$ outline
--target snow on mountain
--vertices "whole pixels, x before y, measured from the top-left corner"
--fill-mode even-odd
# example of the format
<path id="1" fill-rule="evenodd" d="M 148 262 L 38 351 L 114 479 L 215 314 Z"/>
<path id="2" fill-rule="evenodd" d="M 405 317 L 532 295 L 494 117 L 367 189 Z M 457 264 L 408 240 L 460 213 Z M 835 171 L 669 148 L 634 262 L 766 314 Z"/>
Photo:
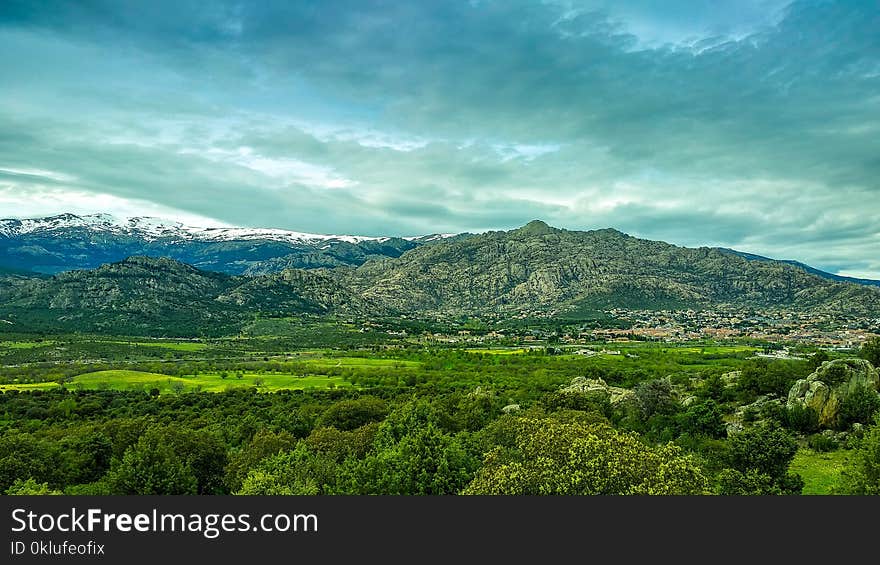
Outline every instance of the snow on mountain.
<path id="1" fill-rule="evenodd" d="M 205 227 L 189 226 L 182 223 L 150 217 L 118 218 L 108 214 L 96 214 L 79 216 L 72 214 L 62 214 L 57 216 L 32 219 L 8 219 L 0 220 L 0 235 L 11 237 L 40 232 L 55 232 L 72 229 L 83 229 L 136 236 L 148 241 L 160 239 L 175 239 L 214 242 L 252 240 L 275 241 L 294 244 L 316 244 L 322 242 L 344 242 L 355 244 L 367 241 L 384 242 L 392 238 L 348 235 L 330 235 L 306 233 L 280 229 L 231 227 Z M 405 237 L 408 241 L 426 242 L 449 237 L 455 234 L 431 234 L 433 235 Z"/>

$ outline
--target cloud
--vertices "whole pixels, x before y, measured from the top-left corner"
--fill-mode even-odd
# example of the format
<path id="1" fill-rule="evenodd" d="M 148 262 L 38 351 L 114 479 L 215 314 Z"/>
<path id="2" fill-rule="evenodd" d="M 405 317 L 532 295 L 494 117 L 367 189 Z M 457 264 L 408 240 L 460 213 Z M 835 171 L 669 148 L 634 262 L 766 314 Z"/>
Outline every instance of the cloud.
<path id="1" fill-rule="evenodd" d="M 250 3 L 184 0 L 133 3 L 122 9 L 111 0 L 90 0 L 73 6 L 67 2 L 10 2 L 0 9 L 0 40 L 6 56 L 0 75 L 0 184 L 22 197 L 0 201 L 0 215 L 31 215 L 44 210 L 60 211 L 89 202 L 128 209 L 138 206 L 230 224 L 289 228 L 302 231 L 388 235 L 514 228 L 536 217 L 572 230 L 612 226 L 640 236 L 690 245 L 719 245 L 803 261 L 827 269 L 880 276 L 880 265 L 874 258 L 880 230 L 880 41 L 877 2 L 753 0 L 706 1 L 584 0 L 433 2 L 337 0 Z"/>

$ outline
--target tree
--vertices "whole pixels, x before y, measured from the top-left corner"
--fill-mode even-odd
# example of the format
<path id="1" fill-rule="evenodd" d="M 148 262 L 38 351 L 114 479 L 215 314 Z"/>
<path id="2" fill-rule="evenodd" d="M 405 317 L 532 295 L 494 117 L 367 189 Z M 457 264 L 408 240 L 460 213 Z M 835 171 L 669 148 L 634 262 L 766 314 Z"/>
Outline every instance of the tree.
<path id="1" fill-rule="evenodd" d="M 72 467 L 71 472 L 73 476 L 66 482 L 83 483 L 90 483 L 98 480 L 103 477 L 110 467 L 113 449 L 110 439 L 102 433 L 98 432 L 76 438 L 72 446 Z"/>
<path id="2" fill-rule="evenodd" d="M 62 495 L 60 491 L 50 488 L 47 483 L 37 483 L 34 479 L 30 478 L 26 480 L 18 479 L 5 491 L 6 495 L 14 496 L 15 495 L 24 495 L 28 496 L 37 495 Z"/>
<path id="3" fill-rule="evenodd" d="M 880 410 L 880 396 L 872 386 L 858 385 L 848 392 L 841 400 L 837 420 L 837 428 L 841 430 L 849 430 L 853 423 L 869 424 L 874 413 Z"/>
<path id="4" fill-rule="evenodd" d="M 729 467 L 737 472 L 720 476 L 721 483 L 720 488 L 722 492 L 732 489 L 735 482 L 738 489 L 745 491 L 751 486 L 762 485 L 759 490 L 747 494 L 766 494 L 768 488 L 775 488 L 782 494 L 799 494 L 804 484 L 799 476 L 787 473 L 789 466 L 797 451 L 797 443 L 791 434 L 775 423 L 770 423 L 751 428 L 732 436 L 728 441 L 729 450 L 727 460 Z M 766 487 L 767 483 L 773 487 Z"/>
<path id="5" fill-rule="evenodd" d="M 315 452 L 329 455 L 339 462 L 349 457 L 360 458 L 364 457 L 371 447 L 380 425 L 374 422 L 352 431 L 342 431 L 332 427 L 328 428 L 317 428 L 305 439 L 305 443 Z"/>
<path id="6" fill-rule="evenodd" d="M 682 432 L 694 435 L 700 435 L 712 438 L 721 438 L 726 436 L 726 427 L 721 409 L 714 400 L 707 400 L 702 402 L 696 402 L 690 405 L 684 413 L 680 415 L 679 420 Z"/>
<path id="7" fill-rule="evenodd" d="M 111 473 L 109 480 L 112 492 L 125 495 L 192 495 L 197 493 L 198 483 L 194 473 L 169 445 L 155 443 L 146 437 L 127 450 L 119 466 Z"/>
<path id="8" fill-rule="evenodd" d="M 860 349 L 860 356 L 864 359 L 868 360 L 874 367 L 880 368 L 880 337 L 873 337 L 865 342 Z"/>
<path id="9" fill-rule="evenodd" d="M 669 444 L 653 447 L 643 444 L 636 434 L 618 431 L 605 424 L 585 424 L 577 421 L 565 422 L 547 418 L 520 420 L 514 449 L 497 448 L 488 454 L 483 466 L 463 494 L 548 495 L 644 494 L 701 494 L 706 492 L 707 479 L 692 458 L 675 445 Z"/>
<path id="10" fill-rule="evenodd" d="M 358 428 L 368 423 L 382 420 L 388 413 L 387 404 L 382 399 L 371 396 L 365 396 L 360 398 L 336 402 L 326 409 L 319 419 L 319 425 L 323 427 L 334 427 L 340 430 L 350 431 Z"/>
<path id="11" fill-rule="evenodd" d="M 58 459 L 54 450 L 30 434 L 22 433 L 8 433 L 0 438 L 0 492 L 4 492 L 19 479 L 23 480 L 32 478 L 40 483 L 47 481 L 54 485 L 58 474 Z"/>
<path id="12" fill-rule="evenodd" d="M 680 406 L 675 397 L 670 381 L 667 379 L 657 379 L 641 383 L 634 388 L 635 397 L 641 418 L 644 422 L 656 415 L 670 415 L 678 411 Z"/>
<path id="13" fill-rule="evenodd" d="M 456 494 L 470 481 L 479 462 L 467 452 L 466 448 L 456 436 L 445 434 L 430 422 L 427 426 L 408 432 L 395 443 L 387 443 L 375 452 L 368 455 L 362 460 L 347 459 L 341 470 L 338 488 L 340 493 L 351 494 L 416 495 L 439 495 Z"/>
<path id="14" fill-rule="evenodd" d="M 226 463 L 226 448 L 212 433 L 176 426 L 155 426 L 148 429 L 136 444 L 127 449 L 120 464 L 110 473 L 110 485 L 120 494 L 223 494 L 223 473 Z"/>
<path id="15" fill-rule="evenodd" d="M 844 494 L 861 495 L 880 495 L 880 412 L 875 417 L 874 424 L 862 439 L 857 450 L 843 471 L 840 491 Z"/>
<path id="16" fill-rule="evenodd" d="M 737 382 L 737 390 L 752 395 L 775 394 L 781 396 L 787 395 L 794 382 L 800 378 L 806 377 L 812 369 L 809 363 L 805 361 L 798 361 L 757 359 L 750 361 L 743 366 L 742 372 Z"/>
<path id="17" fill-rule="evenodd" d="M 810 368 L 814 371 L 820 367 L 824 362 L 830 360 L 830 357 L 827 351 L 823 350 L 820 350 L 815 353 L 809 357 Z"/>
<path id="18" fill-rule="evenodd" d="M 334 491 L 338 473 L 338 465 L 332 457 L 312 451 L 304 442 L 299 442 L 293 450 L 281 452 L 265 459 L 245 477 L 240 490 L 235 494 L 246 495 L 310 495 L 325 494 Z"/>
<path id="19" fill-rule="evenodd" d="M 230 456 L 225 472 L 225 483 L 230 491 L 234 492 L 240 489 L 243 481 L 251 469 L 256 467 L 261 460 L 286 450 L 292 449 L 296 444 L 296 439 L 288 432 L 284 431 L 278 432 L 263 429 L 256 432 L 250 441 Z"/>

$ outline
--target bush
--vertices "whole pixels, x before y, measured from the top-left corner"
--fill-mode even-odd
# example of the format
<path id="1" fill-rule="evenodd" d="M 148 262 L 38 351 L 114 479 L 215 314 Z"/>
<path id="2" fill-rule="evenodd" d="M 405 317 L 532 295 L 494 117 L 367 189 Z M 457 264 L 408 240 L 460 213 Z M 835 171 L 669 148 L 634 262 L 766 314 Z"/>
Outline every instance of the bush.
<path id="1" fill-rule="evenodd" d="M 841 492 L 845 494 L 860 495 L 880 495 L 880 413 L 875 416 L 874 424 L 861 441 L 858 449 L 843 472 Z"/>
<path id="2" fill-rule="evenodd" d="M 361 427 L 368 423 L 381 421 L 388 413 L 387 404 L 382 399 L 370 396 L 336 402 L 324 411 L 319 420 L 319 426 L 324 427 L 333 427 L 345 431 L 351 431 Z"/>
<path id="3" fill-rule="evenodd" d="M 737 389 L 745 397 L 752 397 L 765 394 L 775 394 L 779 396 L 786 395 L 795 381 L 808 375 L 811 370 L 809 363 L 805 361 L 794 361 L 758 359 L 749 362 L 743 367 L 741 375 L 737 382 Z"/>
<path id="4" fill-rule="evenodd" d="M 716 493 L 720 495 L 732 496 L 757 495 L 761 496 L 772 495 L 778 495 L 799 494 L 803 488 L 804 484 L 802 478 L 795 474 L 786 474 L 779 480 L 753 469 L 743 472 L 733 469 L 724 469 L 716 479 Z"/>
<path id="5" fill-rule="evenodd" d="M 795 431 L 807 434 L 818 431 L 819 427 L 819 420 L 818 413 L 813 409 L 796 403 L 793 407 L 786 409 L 784 413 L 783 423 L 786 427 Z"/>
<path id="6" fill-rule="evenodd" d="M 798 480 L 787 474 L 788 468 L 797 450 L 797 443 L 787 431 L 775 424 L 767 424 L 746 430 L 730 438 L 729 445 L 728 463 L 731 468 L 740 472 L 744 477 L 762 475 L 770 477 L 776 487 L 786 494 L 799 494 Z M 788 490 L 797 488 L 796 493 Z"/>
<path id="7" fill-rule="evenodd" d="M 576 422 L 560 422 L 554 419 L 522 419 L 517 424 L 514 449 L 495 449 L 487 455 L 485 463 L 469 486 L 464 490 L 465 494 L 536 495 L 649 494 L 701 494 L 706 491 L 707 481 L 702 471 L 690 456 L 685 455 L 679 447 L 671 444 L 653 447 L 644 444 L 637 435 L 618 431 L 604 424 L 583 424 Z"/>
<path id="8" fill-rule="evenodd" d="M 860 356 L 864 359 L 868 360 L 873 366 L 880 368 L 880 337 L 874 337 L 866 342 L 860 349 Z"/>
<path id="9" fill-rule="evenodd" d="M 712 400 L 705 400 L 707 401 L 695 403 L 689 406 L 685 412 L 679 416 L 679 425 L 683 433 L 694 435 L 701 435 L 713 438 L 720 438 L 726 436 L 726 428 L 721 410 L 717 403 Z"/>
<path id="10" fill-rule="evenodd" d="M 839 446 L 838 442 L 834 439 L 824 434 L 813 434 L 808 439 L 808 444 L 810 448 L 817 452 L 829 452 L 838 448 Z"/>
<path id="11" fill-rule="evenodd" d="M 62 494 L 60 491 L 49 488 L 48 483 L 37 483 L 34 479 L 30 478 L 26 480 L 17 479 L 5 492 L 6 495 L 14 496 L 17 495 L 27 496 L 34 495 L 58 495 Z"/>
<path id="12" fill-rule="evenodd" d="M 838 417 L 837 427 L 841 430 L 848 430 L 855 423 L 859 423 L 866 424 L 870 422 L 874 413 L 880 410 L 880 395 L 871 388 L 863 385 L 857 387 L 844 396 L 841 402 Z"/>

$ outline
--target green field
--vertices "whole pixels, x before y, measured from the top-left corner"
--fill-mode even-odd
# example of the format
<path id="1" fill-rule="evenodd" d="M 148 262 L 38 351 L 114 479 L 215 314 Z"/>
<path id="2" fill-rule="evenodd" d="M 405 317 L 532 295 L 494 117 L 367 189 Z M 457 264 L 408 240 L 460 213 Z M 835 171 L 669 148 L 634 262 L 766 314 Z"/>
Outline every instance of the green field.
<path id="1" fill-rule="evenodd" d="M 44 390 L 58 387 L 59 385 L 54 382 L 42 382 L 38 383 L 8 384 L 0 384 L 0 392 L 9 391 L 23 391 Z"/>
<path id="2" fill-rule="evenodd" d="M 262 392 L 316 388 L 351 387 L 351 383 L 339 377 L 314 375 L 306 376 L 287 374 L 228 373 L 225 379 L 219 373 L 201 373 L 196 376 L 178 377 L 154 373 L 125 370 L 111 370 L 84 374 L 75 377 L 65 385 L 69 388 L 89 390 L 149 390 L 153 388 L 159 389 L 160 393 L 201 391 L 206 392 L 220 392 L 233 388 L 257 387 Z M 47 389 L 61 386 L 54 382 L 0 385 L 0 391 Z"/>
<path id="3" fill-rule="evenodd" d="M 161 348 L 178 351 L 193 352 L 202 351 L 208 349 L 208 344 L 197 342 L 140 342 L 109 341 L 110 343 L 134 346 L 153 347 Z"/>
<path id="4" fill-rule="evenodd" d="M 53 341 L 43 341 L 39 342 L 35 341 L 0 341 L 0 348 L 15 349 L 31 349 L 53 345 L 56 343 Z"/>
<path id="5" fill-rule="evenodd" d="M 318 358 L 306 359 L 300 361 L 311 366 L 323 368 L 337 367 L 346 368 L 416 368 L 422 365 L 420 362 L 411 360 L 357 357 L 322 357 Z"/>
<path id="6" fill-rule="evenodd" d="M 802 494 L 809 495 L 825 495 L 832 494 L 832 490 L 839 485 L 842 471 L 848 462 L 852 452 L 847 450 L 840 450 L 822 453 L 807 449 L 802 449 L 797 452 L 790 466 L 790 471 L 801 475 L 805 483 Z"/>

